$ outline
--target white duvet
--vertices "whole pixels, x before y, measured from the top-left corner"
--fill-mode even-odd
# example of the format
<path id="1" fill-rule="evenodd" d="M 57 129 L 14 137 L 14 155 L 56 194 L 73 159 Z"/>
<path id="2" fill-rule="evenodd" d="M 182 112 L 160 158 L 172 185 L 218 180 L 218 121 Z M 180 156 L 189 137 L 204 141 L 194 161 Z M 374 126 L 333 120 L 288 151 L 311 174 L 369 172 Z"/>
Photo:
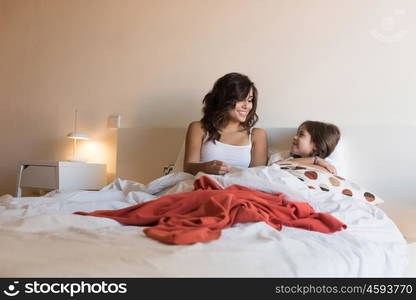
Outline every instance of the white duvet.
<path id="1" fill-rule="evenodd" d="M 345 196 L 335 196 L 325 192 L 309 189 L 295 177 L 275 166 L 246 169 L 236 169 L 224 176 L 209 176 L 224 187 L 235 183 L 271 193 L 286 193 L 288 200 L 308 202 L 316 211 L 329 213 L 349 226 L 346 230 L 332 234 L 327 234 L 286 227 L 279 232 L 262 222 L 236 225 L 223 231 L 220 240 L 185 246 L 166 245 L 146 237 L 142 231 L 144 227 L 124 226 L 111 219 L 76 215 L 71 213 L 77 211 L 92 211 L 100 209 L 118 209 L 142 202 L 154 200 L 161 195 L 192 190 L 194 179 L 205 174 L 199 174 L 195 177 L 185 173 L 175 173 L 160 178 L 146 185 L 119 179 L 98 192 L 79 191 L 62 193 L 53 192 L 44 197 L 13 198 L 7 195 L 0 197 L 0 277 L 201 277 L 393 277 L 402 275 L 407 263 L 407 244 L 397 227 L 382 210 L 368 203 Z"/>

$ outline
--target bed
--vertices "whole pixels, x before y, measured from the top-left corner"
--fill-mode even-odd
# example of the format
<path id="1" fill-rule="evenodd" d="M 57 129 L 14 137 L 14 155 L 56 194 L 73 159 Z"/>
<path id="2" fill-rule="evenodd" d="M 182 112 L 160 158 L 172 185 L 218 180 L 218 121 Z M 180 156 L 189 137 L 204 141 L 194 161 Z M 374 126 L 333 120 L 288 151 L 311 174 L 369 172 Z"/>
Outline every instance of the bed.
<path id="1" fill-rule="evenodd" d="M 0 277 L 396 277 L 416 275 L 415 262 L 416 249 L 412 233 L 401 228 L 414 228 L 402 220 L 408 226 L 398 227 L 397 221 L 390 218 L 389 205 L 399 211 L 403 207 L 407 212 L 413 210 L 410 177 L 402 173 L 403 182 L 387 185 L 386 178 L 374 173 L 375 167 L 386 172 L 393 172 L 389 163 L 382 169 L 378 163 L 382 155 L 367 147 L 369 128 L 343 128 L 342 155 L 347 163 L 348 177 L 368 188 L 386 202 L 378 205 L 349 196 L 308 188 L 297 176 L 278 167 L 262 167 L 244 170 L 237 169 L 225 176 L 210 176 L 223 187 L 239 184 L 271 193 L 284 192 L 290 201 L 306 201 L 317 211 L 329 213 L 345 223 L 349 228 L 332 234 L 327 234 L 288 227 L 279 231 L 262 222 L 238 224 L 223 230 L 220 238 L 211 242 L 188 245 L 167 245 L 149 238 L 143 232 L 144 227 L 124 226 L 111 219 L 74 215 L 74 211 L 90 211 L 106 209 L 117 209 L 143 202 L 152 201 L 164 195 L 192 190 L 194 180 L 205 174 L 199 174 L 195 177 L 180 171 L 180 159 L 182 155 L 184 128 L 163 128 L 155 129 L 119 129 L 117 156 L 117 179 L 100 191 L 54 191 L 42 197 L 29 197 L 17 198 L 7 195 L 0 196 L 0 243 L 8 247 L 2 247 L 0 258 Z M 271 151 L 287 147 L 293 128 L 267 128 Z M 170 164 L 175 165 L 174 172 L 163 176 L 164 168 Z M 365 161 L 366 168 L 360 166 Z"/>

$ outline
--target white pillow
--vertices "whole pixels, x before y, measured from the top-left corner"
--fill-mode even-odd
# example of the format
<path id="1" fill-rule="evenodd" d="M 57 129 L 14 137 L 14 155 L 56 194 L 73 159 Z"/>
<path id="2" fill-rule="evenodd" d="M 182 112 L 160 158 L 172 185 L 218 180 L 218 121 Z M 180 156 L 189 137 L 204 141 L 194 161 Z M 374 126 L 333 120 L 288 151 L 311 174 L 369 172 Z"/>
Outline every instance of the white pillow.
<path id="1" fill-rule="evenodd" d="M 345 160 L 345 156 L 344 143 L 342 138 L 341 137 L 337 145 L 332 153 L 326 158 L 325 159 L 335 167 L 337 171 L 337 174 L 343 176 L 348 177 L 348 171 L 346 167 Z"/>
<path id="2" fill-rule="evenodd" d="M 299 164 L 290 164 L 289 162 L 286 164 L 277 165 L 280 169 L 286 171 L 294 176 L 304 183 L 309 189 L 314 190 L 323 191 L 330 194 L 347 196 L 374 204 L 379 204 L 385 202 L 379 196 L 365 188 L 343 177 L 337 175 L 333 175 L 329 173 L 312 167 Z"/>

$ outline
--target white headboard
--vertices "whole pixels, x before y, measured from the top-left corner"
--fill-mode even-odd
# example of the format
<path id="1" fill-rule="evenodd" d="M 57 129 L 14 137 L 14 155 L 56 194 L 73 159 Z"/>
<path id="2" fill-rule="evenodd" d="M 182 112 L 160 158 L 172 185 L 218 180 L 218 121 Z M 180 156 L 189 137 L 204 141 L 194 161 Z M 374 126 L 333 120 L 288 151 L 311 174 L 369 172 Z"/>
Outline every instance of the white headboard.
<path id="1" fill-rule="evenodd" d="M 396 201 L 412 203 L 416 203 L 416 157 L 414 153 L 416 146 L 416 128 L 411 126 L 384 126 L 364 127 L 358 126 L 341 128 L 343 149 L 347 170 L 347 178 L 373 191 L 381 197 L 390 201 Z M 175 162 L 185 137 L 185 128 L 120 128 L 118 132 L 118 141 L 116 175 L 124 179 L 129 179 L 146 183 L 163 175 L 163 167 Z M 269 145 L 274 148 L 285 149 L 289 147 L 291 138 L 295 132 L 296 128 L 268 128 Z"/>
<path id="2" fill-rule="evenodd" d="M 146 183 L 159 177 L 163 176 L 163 167 L 169 164 L 174 163 L 179 152 L 185 136 L 185 128 L 120 128 L 117 132 L 117 150 L 116 173 L 116 177 L 137 181 L 142 183 Z"/>

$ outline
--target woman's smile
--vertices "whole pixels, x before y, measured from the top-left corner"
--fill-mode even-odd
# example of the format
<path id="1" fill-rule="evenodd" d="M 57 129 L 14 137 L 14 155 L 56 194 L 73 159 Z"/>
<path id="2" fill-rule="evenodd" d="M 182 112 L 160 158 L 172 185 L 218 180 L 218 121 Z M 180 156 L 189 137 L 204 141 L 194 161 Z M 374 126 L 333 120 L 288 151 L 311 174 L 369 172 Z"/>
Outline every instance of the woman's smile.
<path id="1" fill-rule="evenodd" d="M 249 111 L 239 110 L 237 110 L 237 113 L 242 117 L 246 118 L 248 114 Z"/>

